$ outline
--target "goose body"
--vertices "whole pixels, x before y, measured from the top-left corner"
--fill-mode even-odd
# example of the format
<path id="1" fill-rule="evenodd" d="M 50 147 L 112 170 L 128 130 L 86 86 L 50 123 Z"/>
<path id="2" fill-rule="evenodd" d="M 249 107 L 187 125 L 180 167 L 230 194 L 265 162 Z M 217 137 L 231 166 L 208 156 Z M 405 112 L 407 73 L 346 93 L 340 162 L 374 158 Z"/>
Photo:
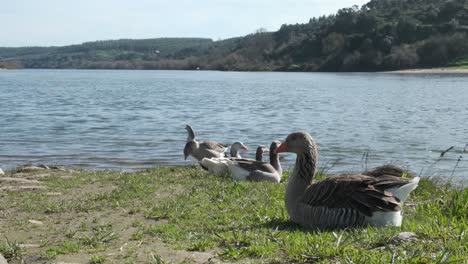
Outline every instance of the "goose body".
<path id="1" fill-rule="evenodd" d="M 387 225 L 400 226 L 402 221 L 401 210 L 402 205 L 410 193 L 418 186 L 419 177 L 411 179 L 382 174 L 378 177 L 361 174 L 334 176 L 312 184 L 313 178 L 317 169 L 317 147 L 311 136 L 305 132 L 297 132 L 289 135 L 284 143 L 277 148 L 276 152 L 292 152 L 297 154 L 294 170 L 291 174 L 286 188 L 285 199 L 286 208 L 291 220 L 302 225 L 315 228 L 337 228 L 352 227 L 368 225 L 379 226 Z"/>
<path id="2" fill-rule="evenodd" d="M 371 170 L 367 170 L 361 174 L 377 177 L 386 176 L 390 176 L 401 177 L 406 174 L 408 176 L 412 178 L 413 178 L 417 175 L 415 173 L 408 170 L 405 170 L 395 165 L 390 164 L 386 164 L 375 168 Z"/>
<path id="3" fill-rule="evenodd" d="M 230 172 L 235 180 L 244 181 L 242 180 L 257 181 L 268 181 L 278 183 L 280 182 L 282 174 L 282 169 L 279 160 L 278 154 L 275 153 L 275 150 L 280 143 L 275 141 L 271 144 L 270 149 L 270 163 L 254 160 L 241 159 L 237 160 L 228 159 L 226 162 Z"/>
<path id="4" fill-rule="evenodd" d="M 205 168 L 210 172 L 216 175 L 223 175 L 228 173 L 228 168 L 226 160 L 231 159 L 242 159 L 240 152 L 242 150 L 246 151 L 249 149 L 241 142 L 236 142 L 232 144 L 230 152 L 231 156 L 230 158 L 221 157 L 219 158 L 203 158 L 200 162 L 201 166 Z"/>
<path id="5" fill-rule="evenodd" d="M 187 124 L 186 129 L 188 133 L 187 141 L 184 148 L 184 157 L 186 160 L 190 154 L 193 157 L 200 162 L 203 158 L 219 158 L 225 156 L 225 151 L 227 150 L 227 146 L 213 141 L 197 141 L 195 138 L 195 134 L 192 127 Z"/>

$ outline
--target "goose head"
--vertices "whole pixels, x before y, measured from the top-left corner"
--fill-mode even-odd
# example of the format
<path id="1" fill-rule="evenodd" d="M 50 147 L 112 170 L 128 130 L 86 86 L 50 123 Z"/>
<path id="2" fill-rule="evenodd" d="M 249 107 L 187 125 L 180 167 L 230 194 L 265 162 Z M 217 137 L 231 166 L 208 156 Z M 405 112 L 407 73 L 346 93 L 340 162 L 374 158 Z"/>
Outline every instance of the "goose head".
<path id="1" fill-rule="evenodd" d="M 188 157 L 193 151 L 193 150 L 198 148 L 198 142 L 192 141 L 190 141 L 186 143 L 183 151 L 184 153 L 184 158 L 186 161 Z"/>
<path id="2" fill-rule="evenodd" d="M 285 141 L 275 148 L 274 153 L 289 152 L 300 154 L 306 152 L 310 152 L 315 146 L 315 144 L 312 138 L 308 133 L 303 131 L 298 131 L 300 132 L 295 132 L 288 135 Z"/>
<path id="3" fill-rule="evenodd" d="M 240 156 L 239 152 L 242 151 L 246 151 L 249 149 L 241 142 L 236 142 L 232 144 L 231 147 L 230 151 L 231 157 L 236 157 L 240 158 Z"/>
<path id="4" fill-rule="evenodd" d="M 266 153 L 270 151 L 271 150 L 267 147 L 263 145 L 261 145 L 257 147 L 256 154 L 256 160 L 258 161 L 262 161 L 263 159 L 263 153 Z"/>
<path id="5" fill-rule="evenodd" d="M 269 150 L 266 152 L 270 151 L 268 152 L 276 154 L 276 151 L 281 144 L 281 142 L 279 141 L 273 141 L 270 146 Z"/>

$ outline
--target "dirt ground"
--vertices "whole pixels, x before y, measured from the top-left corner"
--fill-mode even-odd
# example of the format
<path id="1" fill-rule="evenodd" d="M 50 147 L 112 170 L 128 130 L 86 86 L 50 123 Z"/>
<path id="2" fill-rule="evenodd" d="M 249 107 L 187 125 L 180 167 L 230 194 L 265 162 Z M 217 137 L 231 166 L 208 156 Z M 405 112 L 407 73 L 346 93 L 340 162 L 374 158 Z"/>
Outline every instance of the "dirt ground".
<path id="1" fill-rule="evenodd" d="M 64 167 L 50 166 L 24 166 L 11 171 L 0 177 L 0 201 L 4 202 L 0 209 L 0 244 L 8 245 L 12 252 L 18 252 L 17 256 L 5 256 L 9 263 L 158 263 L 217 263 L 221 262 L 213 252 L 192 252 L 174 249 L 156 237 L 138 236 L 139 226 L 157 224 L 157 220 L 145 218 L 141 213 L 135 213 L 127 209 L 111 210 L 107 208 L 78 213 L 60 212 L 51 214 L 47 212 L 55 209 L 43 209 L 34 205 L 34 197 L 39 197 L 48 203 L 55 204 L 79 197 L 87 197 L 101 193 L 109 193 L 116 187 L 111 184 L 106 185 L 86 184 L 82 185 L 78 188 L 69 188 L 62 191 L 52 190 L 43 181 L 49 177 L 68 179 L 74 178 L 77 173 Z M 83 247 L 72 241 L 85 241 L 94 239 L 98 242 L 91 241 L 92 247 Z M 163 191 L 156 193 L 152 199 L 163 198 L 170 194 Z M 12 201 L 11 196 L 19 196 L 18 203 L 5 204 L 5 200 Z M 107 241 L 106 236 L 112 238 Z M 175 190 L 170 190 L 172 195 Z"/>

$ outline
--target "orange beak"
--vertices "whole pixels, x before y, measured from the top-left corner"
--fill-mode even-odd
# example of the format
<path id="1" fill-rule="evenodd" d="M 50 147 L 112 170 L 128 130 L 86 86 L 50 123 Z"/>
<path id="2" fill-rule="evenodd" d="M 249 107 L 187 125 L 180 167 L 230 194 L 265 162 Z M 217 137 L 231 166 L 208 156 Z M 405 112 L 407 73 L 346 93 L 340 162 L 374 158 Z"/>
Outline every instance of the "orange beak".
<path id="1" fill-rule="evenodd" d="M 281 143 L 275 150 L 275 153 L 288 152 L 288 150 L 289 150 L 286 142 Z"/>

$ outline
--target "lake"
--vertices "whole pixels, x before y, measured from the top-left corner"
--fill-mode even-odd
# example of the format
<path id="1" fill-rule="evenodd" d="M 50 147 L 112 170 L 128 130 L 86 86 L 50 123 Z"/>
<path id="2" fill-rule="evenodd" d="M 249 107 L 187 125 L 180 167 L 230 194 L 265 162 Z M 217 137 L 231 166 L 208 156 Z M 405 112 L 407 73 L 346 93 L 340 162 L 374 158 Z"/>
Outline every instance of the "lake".
<path id="1" fill-rule="evenodd" d="M 468 141 L 468 75 L 361 73 L 264 73 L 185 71 L 42 70 L 0 70 L 0 167 L 10 168 L 20 164 L 55 164 L 96 169 L 116 169 L 129 170 L 161 165 L 190 164 L 194 161 L 184 161 L 182 151 L 186 138 L 185 124 L 192 124 L 199 139 L 208 139 L 226 143 L 241 141 L 251 149 L 244 155 L 253 157 L 257 144 L 268 144 L 273 140 L 283 140 L 289 133 L 299 129 L 309 131 L 319 145 L 319 166 L 333 172 L 361 171 L 366 166 L 370 167 L 388 163 L 400 164 L 424 175 L 453 176 L 459 179 L 468 178 L 468 152 L 462 152 Z M 286 169 L 290 168 L 295 157 L 287 153 L 283 162 Z M 441 152 L 452 146 L 452 150 L 440 158 Z"/>

